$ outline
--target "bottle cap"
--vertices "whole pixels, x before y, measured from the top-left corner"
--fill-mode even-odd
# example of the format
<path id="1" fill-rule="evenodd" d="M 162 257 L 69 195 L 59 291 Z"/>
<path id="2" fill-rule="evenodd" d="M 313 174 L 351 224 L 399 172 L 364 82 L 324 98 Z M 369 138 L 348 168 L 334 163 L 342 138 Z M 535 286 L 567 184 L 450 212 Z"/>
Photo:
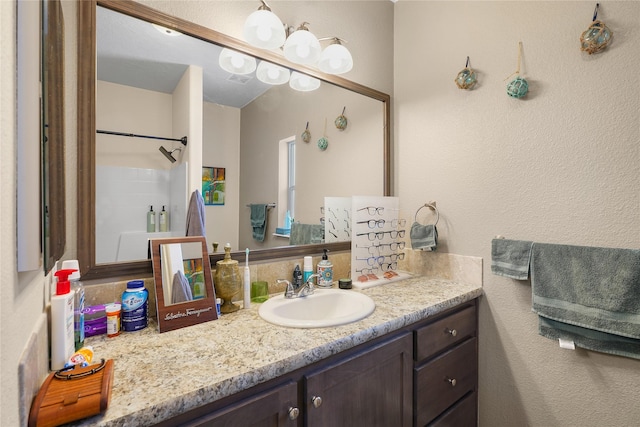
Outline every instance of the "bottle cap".
<path id="1" fill-rule="evenodd" d="M 66 260 L 62 262 L 61 269 L 71 269 L 76 270 L 75 272 L 68 276 L 70 281 L 75 281 L 80 279 L 80 271 L 79 264 L 78 260 Z"/>
<path id="2" fill-rule="evenodd" d="M 56 285 L 56 295 L 62 295 L 70 293 L 70 283 L 67 278 L 76 270 L 70 269 L 63 269 L 56 271 L 54 275 L 59 279 Z"/>
<path id="3" fill-rule="evenodd" d="M 312 257 L 310 256 L 305 256 L 304 258 L 304 262 L 303 267 L 304 265 L 304 270 L 309 271 L 313 270 L 312 261 Z"/>
<path id="4" fill-rule="evenodd" d="M 322 260 L 328 260 L 328 258 L 327 254 L 328 250 L 326 249 L 324 249 L 324 253 L 322 257 Z"/>
<path id="5" fill-rule="evenodd" d="M 142 280 L 132 280 L 134 281 L 129 281 L 127 284 L 127 288 L 132 289 L 143 288 L 144 286 L 144 281 Z"/>

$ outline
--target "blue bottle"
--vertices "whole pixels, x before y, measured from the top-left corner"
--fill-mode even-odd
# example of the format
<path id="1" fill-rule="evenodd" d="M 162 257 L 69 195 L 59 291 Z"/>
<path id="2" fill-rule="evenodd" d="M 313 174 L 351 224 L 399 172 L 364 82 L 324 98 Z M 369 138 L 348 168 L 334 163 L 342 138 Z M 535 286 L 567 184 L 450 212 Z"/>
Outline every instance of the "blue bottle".
<path id="1" fill-rule="evenodd" d="M 135 280 L 127 282 L 127 287 L 122 296 L 122 310 L 121 317 L 122 331 L 130 332 L 140 330 L 146 328 L 148 323 L 148 292 L 144 286 L 144 281 L 140 280 Z"/>

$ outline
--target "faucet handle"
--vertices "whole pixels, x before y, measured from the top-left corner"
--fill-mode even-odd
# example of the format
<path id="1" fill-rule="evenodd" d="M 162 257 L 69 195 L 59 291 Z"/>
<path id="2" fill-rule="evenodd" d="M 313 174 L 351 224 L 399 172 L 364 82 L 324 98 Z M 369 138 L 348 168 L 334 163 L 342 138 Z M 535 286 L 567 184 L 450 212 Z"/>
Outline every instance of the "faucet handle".
<path id="1" fill-rule="evenodd" d="M 286 283 L 285 298 L 290 298 L 294 296 L 294 291 L 292 283 L 288 280 L 284 279 L 277 279 L 277 284 Z"/>

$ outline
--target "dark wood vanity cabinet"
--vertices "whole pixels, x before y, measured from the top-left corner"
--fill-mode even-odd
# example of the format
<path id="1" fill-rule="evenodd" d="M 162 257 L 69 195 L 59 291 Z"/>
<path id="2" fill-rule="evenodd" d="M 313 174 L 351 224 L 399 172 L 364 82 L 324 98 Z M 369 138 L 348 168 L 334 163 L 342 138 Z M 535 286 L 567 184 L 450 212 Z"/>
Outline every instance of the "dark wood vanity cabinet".
<path id="1" fill-rule="evenodd" d="M 477 422 L 477 388 L 478 366 L 477 333 L 477 313 L 476 304 L 463 307 L 459 310 L 415 329 L 414 334 L 415 363 L 414 374 L 414 412 L 415 426 L 446 426 L 457 427 L 474 426 Z"/>
<path id="2" fill-rule="evenodd" d="M 278 378 L 162 422 L 162 426 L 280 427 L 284 426 L 307 427 L 408 427 L 412 426 L 463 427 L 476 426 L 477 420 L 477 306 L 474 300 L 432 318 L 422 321 Z"/>

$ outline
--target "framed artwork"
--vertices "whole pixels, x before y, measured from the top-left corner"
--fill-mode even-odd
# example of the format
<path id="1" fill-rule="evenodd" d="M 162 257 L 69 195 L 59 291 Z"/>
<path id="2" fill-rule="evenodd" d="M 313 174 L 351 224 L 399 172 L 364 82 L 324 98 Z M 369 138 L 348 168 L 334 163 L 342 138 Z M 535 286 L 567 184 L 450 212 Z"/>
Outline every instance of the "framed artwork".
<path id="1" fill-rule="evenodd" d="M 205 205 L 224 205 L 225 197 L 225 168 L 211 167 L 205 167 L 202 168 L 202 197 L 203 195 Z"/>

